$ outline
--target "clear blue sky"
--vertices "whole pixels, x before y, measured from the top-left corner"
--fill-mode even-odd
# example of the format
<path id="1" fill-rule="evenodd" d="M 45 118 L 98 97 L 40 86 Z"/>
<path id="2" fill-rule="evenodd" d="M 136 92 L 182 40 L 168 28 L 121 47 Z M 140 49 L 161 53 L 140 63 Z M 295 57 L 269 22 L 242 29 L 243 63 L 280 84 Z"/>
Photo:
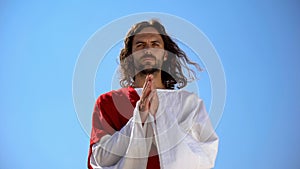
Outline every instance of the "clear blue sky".
<path id="1" fill-rule="evenodd" d="M 192 23 L 205 33 L 216 49 L 223 64 L 227 83 L 227 99 L 222 119 L 217 128 L 217 132 L 220 138 L 219 152 L 215 169 L 300 169 L 300 134 L 299 130 L 300 108 L 300 69 L 299 65 L 300 43 L 300 4 L 297 0 L 275 1 L 268 0 L 238 1 L 186 1 L 156 0 L 149 2 L 123 0 L 121 1 L 74 1 L 70 2 L 52 1 L 4 1 L 0 3 L 0 104 L 1 108 L 0 129 L 0 169 L 17 168 L 24 169 L 41 168 L 45 169 L 62 168 L 82 169 L 86 167 L 89 139 L 79 122 L 73 103 L 72 88 L 73 73 L 77 59 L 82 48 L 88 39 L 99 29 L 114 20 L 127 15 L 142 12 L 163 12 L 178 16 Z M 105 86 L 97 74 L 95 81 L 95 96 L 110 89 L 110 84 Z M 203 83 L 201 91 L 209 91 L 207 81 Z M 209 103 L 210 95 L 204 92 L 204 97 Z M 115 60 L 106 66 L 114 66 Z M 205 72 L 202 80 L 206 81 Z"/>

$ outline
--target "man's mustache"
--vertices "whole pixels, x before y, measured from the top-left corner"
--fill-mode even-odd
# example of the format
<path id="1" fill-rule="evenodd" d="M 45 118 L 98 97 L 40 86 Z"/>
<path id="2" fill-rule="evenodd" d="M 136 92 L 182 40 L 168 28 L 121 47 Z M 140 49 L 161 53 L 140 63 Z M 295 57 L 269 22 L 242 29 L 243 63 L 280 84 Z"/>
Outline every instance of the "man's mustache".
<path id="1" fill-rule="evenodd" d="M 150 58 L 156 59 L 156 57 L 154 55 L 150 54 L 146 54 L 142 56 L 141 59 Z"/>

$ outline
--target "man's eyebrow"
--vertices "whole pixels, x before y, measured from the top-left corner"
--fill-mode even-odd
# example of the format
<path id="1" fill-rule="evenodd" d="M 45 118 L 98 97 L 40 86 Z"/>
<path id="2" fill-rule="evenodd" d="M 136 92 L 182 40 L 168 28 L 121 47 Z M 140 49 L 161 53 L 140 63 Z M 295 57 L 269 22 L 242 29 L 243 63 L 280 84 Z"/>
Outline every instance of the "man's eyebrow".
<path id="1" fill-rule="evenodd" d="M 138 40 L 134 43 L 137 44 L 141 43 L 145 43 L 147 42 L 140 40 Z M 151 43 L 162 43 L 158 40 L 152 40 Z"/>
<path id="2" fill-rule="evenodd" d="M 139 40 L 135 42 L 135 44 L 142 43 L 146 43 L 143 41 Z"/>
<path id="3" fill-rule="evenodd" d="M 160 43 L 160 41 L 158 40 L 154 40 L 150 42 L 154 43 Z"/>

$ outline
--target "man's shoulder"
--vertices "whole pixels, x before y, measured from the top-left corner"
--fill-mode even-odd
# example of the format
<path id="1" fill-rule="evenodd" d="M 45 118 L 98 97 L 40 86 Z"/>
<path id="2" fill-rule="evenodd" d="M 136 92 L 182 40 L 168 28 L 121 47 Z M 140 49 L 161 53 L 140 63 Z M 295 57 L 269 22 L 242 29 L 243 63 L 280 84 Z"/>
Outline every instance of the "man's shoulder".
<path id="1" fill-rule="evenodd" d="M 183 89 L 178 89 L 180 90 L 176 90 L 176 94 L 182 98 L 182 99 L 187 100 L 203 100 L 199 97 L 198 93 L 190 91 Z"/>
<path id="2" fill-rule="evenodd" d="M 127 89 L 128 88 L 119 88 L 121 89 L 113 90 L 109 91 L 100 95 L 99 94 L 98 100 L 104 100 L 102 101 L 107 100 L 111 100 L 114 94 L 115 95 L 124 95 L 126 93 Z"/>
<path id="3" fill-rule="evenodd" d="M 182 96 L 187 96 L 185 97 L 190 96 L 196 96 L 198 95 L 194 92 L 189 91 L 184 89 L 171 90 L 167 90 L 163 89 L 159 91 L 164 92 L 172 94 L 178 95 L 178 94 Z"/>
<path id="4" fill-rule="evenodd" d="M 98 97 L 97 102 L 107 102 L 107 101 L 109 102 L 113 100 L 114 98 L 125 97 L 134 97 L 136 95 L 136 91 L 131 87 L 123 87 L 125 88 L 121 88 L 116 90 L 112 90 L 108 92 L 102 94 Z"/>

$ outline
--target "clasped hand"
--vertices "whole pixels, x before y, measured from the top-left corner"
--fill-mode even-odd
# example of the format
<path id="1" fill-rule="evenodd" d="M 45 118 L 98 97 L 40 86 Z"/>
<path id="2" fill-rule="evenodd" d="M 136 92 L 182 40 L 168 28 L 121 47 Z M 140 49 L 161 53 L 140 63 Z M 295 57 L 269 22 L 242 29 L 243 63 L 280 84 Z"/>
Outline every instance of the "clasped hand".
<path id="1" fill-rule="evenodd" d="M 156 87 L 153 78 L 153 74 L 152 76 L 151 74 L 146 76 L 145 83 L 144 83 L 142 92 L 139 105 L 139 109 L 142 122 L 143 123 L 145 122 L 147 118 L 149 113 L 155 117 L 158 108 L 159 102 Z"/>

